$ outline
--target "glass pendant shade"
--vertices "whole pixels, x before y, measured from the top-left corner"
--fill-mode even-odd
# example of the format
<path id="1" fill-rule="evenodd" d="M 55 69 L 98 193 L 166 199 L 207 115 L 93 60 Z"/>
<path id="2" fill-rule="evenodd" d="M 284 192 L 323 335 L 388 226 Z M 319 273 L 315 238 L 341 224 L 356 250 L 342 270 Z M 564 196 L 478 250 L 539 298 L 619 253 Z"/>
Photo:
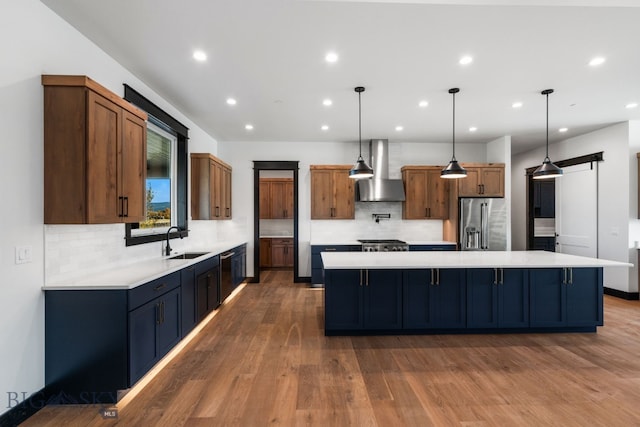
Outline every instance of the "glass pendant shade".
<path id="1" fill-rule="evenodd" d="M 562 169 L 552 163 L 549 157 L 549 136 L 548 138 L 549 131 L 549 127 L 548 110 L 549 112 L 548 101 L 549 95 L 555 91 L 552 89 L 546 89 L 540 93 L 546 96 L 546 155 L 544 159 L 542 164 L 533 172 L 532 177 L 534 179 L 551 179 L 561 177 L 563 173 Z"/>
<path id="2" fill-rule="evenodd" d="M 448 91 L 452 94 L 453 102 L 453 117 L 452 158 L 448 165 L 441 171 L 441 178 L 452 179 L 467 178 L 467 172 L 458 162 L 455 157 L 455 94 L 459 92 L 459 88 L 453 88 Z"/>
<path id="3" fill-rule="evenodd" d="M 374 173 L 373 169 L 366 163 L 362 156 L 362 152 L 361 125 L 361 93 L 366 89 L 363 87 L 357 87 L 353 90 L 358 93 L 359 109 L 359 156 L 353 168 L 349 172 L 349 177 L 355 179 L 360 179 L 369 178 L 373 177 Z"/>

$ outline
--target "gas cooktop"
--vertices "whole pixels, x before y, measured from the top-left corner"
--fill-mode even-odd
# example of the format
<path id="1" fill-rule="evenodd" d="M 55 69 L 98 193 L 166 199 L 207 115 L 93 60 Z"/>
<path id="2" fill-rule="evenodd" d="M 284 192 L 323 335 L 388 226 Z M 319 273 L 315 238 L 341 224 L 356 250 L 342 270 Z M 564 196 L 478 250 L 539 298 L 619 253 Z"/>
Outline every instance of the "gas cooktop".
<path id="1" fill-rule="evenodd" d="M 390 251 L 408 251 L 409 248 L 407 243 L 403 241 L 395 239 L 359 239 L 358 241 L 362 243 L 362 251 L 367 252 Z"/>

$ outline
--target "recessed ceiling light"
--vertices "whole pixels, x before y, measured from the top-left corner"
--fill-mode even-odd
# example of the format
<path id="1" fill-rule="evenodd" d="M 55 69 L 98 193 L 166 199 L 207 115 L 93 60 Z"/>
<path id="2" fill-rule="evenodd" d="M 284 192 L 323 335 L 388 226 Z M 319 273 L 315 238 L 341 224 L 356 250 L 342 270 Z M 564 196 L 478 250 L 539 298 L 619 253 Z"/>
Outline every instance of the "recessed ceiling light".
<path id="1" fill-rule="evenodd" d="M 424 100 L 421 100 L 418 105 L 421 108 L 426 108 L 428 105 L 428 101 Z"/>
<path id="2" fill-rule="evenodd" d="M 325 61 L 329 63 L 333 63 L 337 62 L 338 58 L 338 57 L 337 53 L 333 52 L 328 52 L 325 56 Z"/>
<path id="3" fill-rule="evenodd" d="M 330 99 L 324 99 L 322 103 L 323 103 L 324 106 L 331 106 L 332 104 L 332 100 Z"/>
<path id="4" fill-rule="evenodd" d="M 463 65 L 467 65 L 473 62 L 473 58 L 470 56 L 464 56 L 459 60 L 459 64 Z"/>
<path id="5" fill-rule="evenodd" d="M 250 131 L 254 129 L 253 125 L 251 124 L 246 124 L 245 127 L 246 130 Z"/>
<path id="6" fill-rule="evenodd" d="M 198 61 L 201 62 L 206 61 L 207 57 L 206 53 L 204 51 L 200 50 L 195 50 L 193 53 L 193 58 Z"/>
<path id="7" fill-rule="evenodd" d="M 512 104 L 512 108 L 517 109 L 522 107 L 523 105 L 523 103 L 518 101 Z"/>
<path id="8" fill-rule="evenodd" d="M 589 65 L 593 67 L 593 66 L 597 66 L 601 65 L 605 62 L 605 58 L 603 57 L 595 57 L 590 60 Z"/>
<path id="9" fill-rule="evenodd" d="M 469 128 L 469 132 L 475 132 L 477 131 L 477 127 L 473 126 Z"/>
<path id="10" fill-rule="evenodd" d="M 564 127 L 557 130 L 559 131 L 557 132 L 564 133 L 568 131 L 568 128 Z"/>
<path id="11" fill-rule="evenodd" d="M 321 128 L 322 131 L 326 131 L 329 130 L 329 126 L 327 125 L 322 125 Z"/>
<path id="12" fill-rule="evenodd" d="M 404 127 L 403 129 L 403 126 L 399 125 L 395 127 L 395 130 L 399 132 L 403 131 Z"/>
<path id="13" fill-rule="evenodd" d="M 638 103 L 634 102 L 630 103 L 625 106 L 625 108 L 630 109 L 636 108 L 638 107 Z"/>
<path id="14" fill-rule="evenodd" d="M 229 105 L 236 105 L 237 103 L 236 99 L 232 98 L 227 98 L 226 103 Z"/>

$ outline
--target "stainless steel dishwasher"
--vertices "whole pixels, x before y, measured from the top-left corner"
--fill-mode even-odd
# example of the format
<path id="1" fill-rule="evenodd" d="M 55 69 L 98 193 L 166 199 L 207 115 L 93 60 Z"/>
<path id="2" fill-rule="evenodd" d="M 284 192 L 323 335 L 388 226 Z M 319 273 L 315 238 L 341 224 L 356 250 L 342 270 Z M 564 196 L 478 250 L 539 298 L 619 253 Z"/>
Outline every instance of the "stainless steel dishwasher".
<path id="1" fill-rule="evenodd" d="M 220 259 L 220 301 L 221 303 L 229 296 L 233 289 L 232 276 L 232 258 L 236 252 L 230 251 L 225 253 L 221 254 Z"/>

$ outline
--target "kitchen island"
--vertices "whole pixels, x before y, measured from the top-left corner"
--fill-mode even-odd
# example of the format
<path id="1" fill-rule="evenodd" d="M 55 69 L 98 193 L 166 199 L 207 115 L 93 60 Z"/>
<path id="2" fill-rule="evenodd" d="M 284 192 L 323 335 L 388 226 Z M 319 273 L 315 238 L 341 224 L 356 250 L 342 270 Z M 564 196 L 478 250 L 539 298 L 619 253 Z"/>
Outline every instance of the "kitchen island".
<path id="1" fill-rule="evenodd" d="M 628 267 L 632 264 L 542 251 L 459 252 L 451 251 L 432 252 L 376 252 L 322 253 L 325 281 L 325 335 L 424 333 L 500 333 L 523 332 L 595 332 L 598 326 L 603 325 L 603 267 Z"/>

